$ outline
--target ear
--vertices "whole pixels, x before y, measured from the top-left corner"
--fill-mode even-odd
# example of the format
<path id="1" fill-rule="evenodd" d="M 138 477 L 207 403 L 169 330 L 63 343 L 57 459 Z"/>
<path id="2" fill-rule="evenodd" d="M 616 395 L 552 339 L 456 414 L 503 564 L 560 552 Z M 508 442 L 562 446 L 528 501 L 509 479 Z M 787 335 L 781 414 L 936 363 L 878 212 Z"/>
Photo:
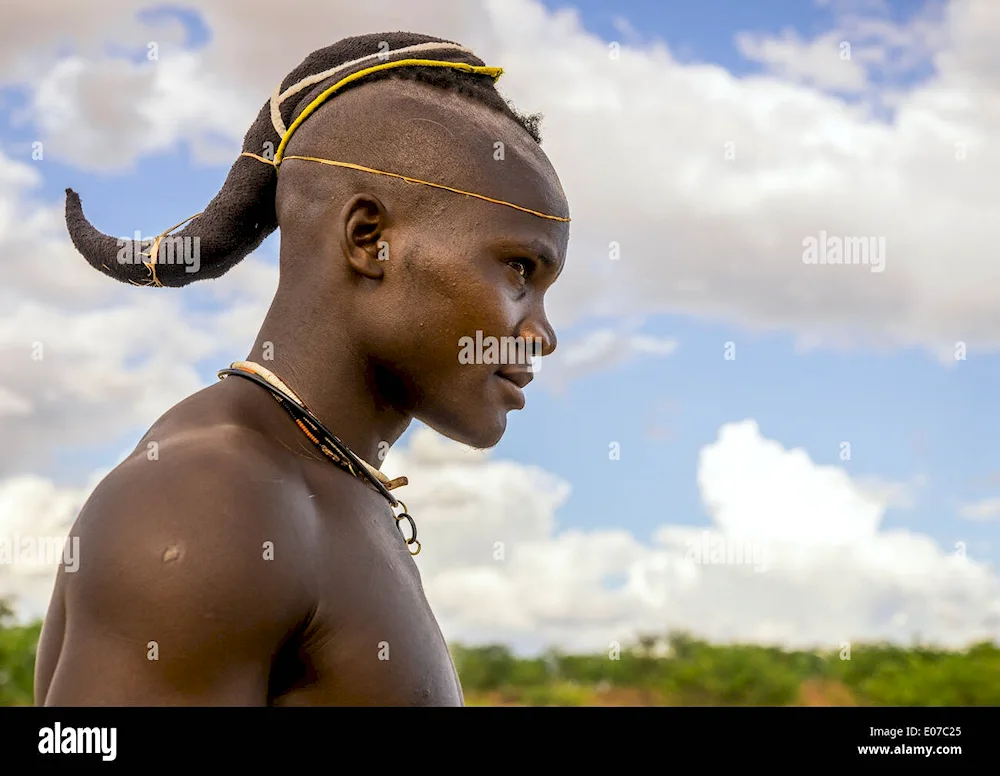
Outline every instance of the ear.
<path id="1" fill-rule="evenodd" d="M 384 268 L 384 257 L 387 253 L 388 247 L 382 236 L 388 224 L 388 214 L 382 203 L 371 194 L 358 194 L 351 198 L 342 210 L 339 222 L 343 225 L 341 233 L 341 246 L 343 254 L 354 271 L 369 279 L 381 279 Z"/>

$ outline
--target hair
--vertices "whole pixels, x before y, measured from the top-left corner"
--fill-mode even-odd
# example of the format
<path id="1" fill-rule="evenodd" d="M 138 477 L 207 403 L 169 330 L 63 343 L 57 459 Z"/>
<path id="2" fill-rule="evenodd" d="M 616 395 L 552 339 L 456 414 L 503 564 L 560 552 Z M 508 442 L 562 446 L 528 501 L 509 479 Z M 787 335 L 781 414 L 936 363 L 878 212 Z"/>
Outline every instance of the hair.
<path id="1" fill-rule="evenodd" d="M 187 246 L 193 236 L 199 257 L 194 269 L 169 255 L 164 264 L 162 245 L 154 269 L 144 263 L 155 240 L 124 240 L 101 233 L 84 216 L 79 194 L 66 188 L 66 222 L 74 246 L 95 269 L 121 282 L 142 286 L 155 285 L 180 288 L 197 280 L 219 278 L 254 250 L 278 227 L 275 205 L 277 174 L 275 167 L 241 155 L 234 163 L 220 191 L 193 222 L 180 231 L 163 239 L 166 247 Z M 392 32 L 347 38 L 309 55 L 280 85 L 280 92 L 313 77 L 311 84 L 285 99 L 276 110 L 286 128 L 335 79 L 340 79 L 365 67 L 357 61 L 383 53 L 389 44 L 387 58 L 406 56 L 397 51 L 419 45 L 427 58 L 483 66 L 484 62 L 453 42 L 414 33 Z M 336 96 L 358 86 L 382 80 L 415 81 L 458 94 L 483 105 L 513 120 L 540 145 L 541 114 L 523 115 L 498 92 L 490 75 L 463 72 L 450 68 L 407 66 L 377 71 L 345 85 Z M 275 127 L 271 101 L 265 103 L 244 138 L 242 151 L 260 155 L 267 146 L 276 149 L 282 138 Z M 333 68 L 347 68 L 319 81 L 314 80 Z"/>
<path id="2" fill-rule="evenodd" d="M 455 93 L 484 105 L 512 119 L 524 129 L 537 144 L 541 145 L 540 125 L 543 118 L 542 113 L 524 114 L 519 112 L 512 101 L 503 97 L 496 88 L 492 79 L 486 75 L 466 73 L 446 68 L 411 67 L 380 71 L 350 84 L 339 91 L 340 95 L 356 86 L 382 80 L 415 81 Z"/>

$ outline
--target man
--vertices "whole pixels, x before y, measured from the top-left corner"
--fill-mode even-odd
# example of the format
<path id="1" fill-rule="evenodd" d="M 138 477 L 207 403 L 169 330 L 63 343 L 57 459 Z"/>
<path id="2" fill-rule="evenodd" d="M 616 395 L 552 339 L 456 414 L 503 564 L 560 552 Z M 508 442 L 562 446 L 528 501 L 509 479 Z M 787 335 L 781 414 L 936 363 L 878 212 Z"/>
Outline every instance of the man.
<path id="1" fill-rule="evenodd" d="M 521 408 L 531 363 L 468 363 L 458 355 L 463 337 L 522 338 L 546 356 L 557 344 L 543 308 L 543 295 L 562 271 L 568 239 L 568 209 L 560 184 L 538 141 L 534 118 L 520 118 L 495 91 L 496 71 L 456 44 L 406 32 L 351 38 L 310 55 L 262 109 L 219 196 L 176 237 L 200 244 L 199 264 L 162 260 L 159 239 L 131 262 L 118 241 L 89 226 L 76 195 L 68 190 L 67 220 L 75 246 L 103 273 L 137 285 L 174 286 L 220 276 L 281 227 L 279 288 L 247 361 L 222 380 L 179 403 L 156 422 L 131 455 L 94 490 L 71 531 L 81 539 L 79 571 L 59 575 L 41 638 L 36 666 L 37 705 L 463 705 L 462 691 L 444 639 L 425 598 L 415 561 L 418 518 L 394 512 L 396 482 L 376 471 L 384 452 L 415 419 L 464 444 L 486 449 L 500 441 L 509 410 Z"/>

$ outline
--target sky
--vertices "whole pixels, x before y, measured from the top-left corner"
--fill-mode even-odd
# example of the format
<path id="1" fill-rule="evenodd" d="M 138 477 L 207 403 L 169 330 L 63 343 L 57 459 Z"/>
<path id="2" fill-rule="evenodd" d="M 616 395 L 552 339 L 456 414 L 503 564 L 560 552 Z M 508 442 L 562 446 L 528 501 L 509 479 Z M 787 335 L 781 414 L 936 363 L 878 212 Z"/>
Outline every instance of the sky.
<path id="1" fill-rule="evenodd" d="M 389 454 L 382 470 L 410 478 L 404 496 L 425 544 L 417 560 L 429 600 L 449 641 L 507 644 L 525 655 L 546 648 L 599 651 L 647 632 L 685 630 L 707 639 L 832 649 L 857 641 L 929 642 L 953 648 L 1000 636 L 1000 457 L 994 399 L 1000 375 L 997 243 L 990 226 L 1000 222 L 1000 148 L 988 141 L 1000 128 L 1000 5 L 988 0 L 839 2 L 703 0 L 697 3 L 391 0 L 367 10 L 352 2 L 285 1 L 286 24 L 274 25 L 268 5 L 253 0 L 157 5 L 123 0 L 57 1 L 14 11 L 0 38 L 0 537 L 64 537 L 93 487 L 174 403 L 214 382 L 217 370 L 246 355 L 277 285 L 277 233 L 222 279 L 177 290 L 124 287 L 92 270 L 72 248 L 61 216 L 67 186 L 79 191 L 89 220 L 107 234 L 151 236 L 201 210 L 222 184 L 251 122 L 277 83 L 310 52 L 349 35 L 404 28 L 461 42 L 506 71 L 497 87 L 523 111 L 543 113 L 542 146 L 559 172 L 573 217 L 566 268 L 546 300 L 559 340 L 497 447 L 485 452 L 465 449 L 416 423 Z M 0 565 L 0 595 L 11 595 L 21 620 L 44 615 L 55 570 L 52 560 L 16 555 Z M 809 238 L 869 244 L 882 263 L 806 263 Z"/>

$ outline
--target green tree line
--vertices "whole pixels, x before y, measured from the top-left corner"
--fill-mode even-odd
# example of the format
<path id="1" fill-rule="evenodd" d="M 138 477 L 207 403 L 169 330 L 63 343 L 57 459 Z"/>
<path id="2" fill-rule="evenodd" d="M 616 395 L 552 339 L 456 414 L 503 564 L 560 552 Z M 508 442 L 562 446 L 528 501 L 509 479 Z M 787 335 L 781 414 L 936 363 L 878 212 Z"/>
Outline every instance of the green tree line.
<path id="1" fill-rule="evenodd" d="M 13 626 L 13 612 L 5 602 L 0 599 L 0 706 L 24 706 L 33 704 L 33 677 L 36 649 L 41 628 L 41 621 L 28 626 Z"/>
<path id="2" fill-rule="evenodd" d="M 602 705 L 602 696 L 624 695 L 625 705 L 781 706 L 786 705 L 930 706 L 1000 706 L 1000 646 L 987 641 L 960 652 L 950 652 L 916 645 L 909 648 L 887 644 L 850 644 L 825 652 L 791 651 L 775 647 L 712 644 L 683 633 L 644 636 L 628 649 L 611 649 L 600 655 L 568 655 L 554 651 L 535 659 L 518 659 L 504 646 L 452 648 L 466 695 L 490 703 L 504 702 L 522 705 Z"/>

